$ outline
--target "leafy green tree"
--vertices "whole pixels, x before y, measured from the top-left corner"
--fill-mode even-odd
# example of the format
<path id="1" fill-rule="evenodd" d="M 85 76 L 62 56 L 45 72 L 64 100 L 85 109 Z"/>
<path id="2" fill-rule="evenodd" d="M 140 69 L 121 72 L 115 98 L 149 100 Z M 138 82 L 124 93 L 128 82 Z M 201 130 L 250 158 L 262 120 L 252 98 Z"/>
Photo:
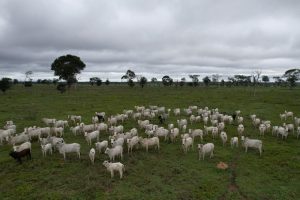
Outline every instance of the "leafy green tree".
<path id="1" fill-rule="evenodd" d="M 184 86 L 186 81 L 186 78 L 184 77 L 182 78 L 181 79 L 179 83 L 180 86 Z"/>
<path id="2" fill-rule="evenodd" d="M 26 71 L 25 74 L 26 77 L 25 80 L 26 81 L 33 79 L 30 77 L 34 74 L 33 73 L 32 71 Z"/>
<path id="3" fill-rule="evenodd" d="M 136 78 L 135 72 L 131 70 L 127 70 L 126 74 L 121 77 L 121 79 L 127 79 L 127 80 Z"/>
<path id="4" fill-rule="evenodd" d="M 66 81 L 69 88 L 72 84 L 73 84 L 77 82 L 76 75 L 80 73 L 85 67 L 86 66 L 84 62 L 82 62 L 80 58 L 76 56 L 68 54 L 68 55 L 61 56 L 54 61 L 51 65 L 51 70 L 53 70 L 55 76 L 59 76 L 59 79 L 62 79 Z"/>
<path id="5" fill-rule="evenodd" d="M 54 78 L 52 81 L 53 84 L 56 85 L 58 83 L 59 79 Z"/>
<path id="6" fill-rule="evenodd" d="M 262 78 L 262 80 L 265 84 L 266 86 L 269 81 L 269 77 L 265 75 L 263 75 Z"/>
<path id="7" fill-rule="evenodd" d="M 122 81 L 124 79 L 128 80 L 128 76 L 127 75 L 123 75 L 121 78 Z"/>
<path id="8" fill-rule="evenodd" d="M 232 87 L 230 86 L 235 85 L 236 85 L 236 79 L 233 77 L 228 77 L 228 81 L 226 82 L 226 86 Z"/>
<path id="9" fill-rule="evenodd" d="M 269 77 L 265 75 L 262 76 L 262 81 L 266 83 L 267 82 L 269 82 Z"/>
<path id="10" fill-rule="evenodd" d="M 221 76 L 222 75 L 217 74 L 213 74 L 212 77 L 212 82 L 216 85 L 220 84 L 218 83 Z"/>
<path id="11" fill-rule="evenodd" d="M 37 82 L 39 84 L 50 84 L 52 81 L 48 79 L 45 79 L 41 80 L 43 79 L 38 79 Z"/>
<path id="12" fill-rule="evenodd" d="M 173 79 L 166 75 L 162 78 L 162 82 L 164 86 L 171 86 L 173 83 Z"/>
<path id="13" fill-rule="evenodd" d="M 132 79 L 129 79 L 128 82 L 127 82 L 130 87 L 134 87 L 135 84 Z"/>
<path id="14" fill-rule="evenodd" d="M 286 78 L 287 83 L 288 81 L 289 86 L 291 89 L 296 86 L 296 80 L 297 82 L 300 78 L 300 69 L 289 69 L 291 70 L 287 70 L 283 76 L 285 78 Z"/>
<path id="15" fill-rule="evenodd" d="M 139 83 L 142 88 L 146 85 L 147 81 L 147 78 L 145 77 L 141 77 L 139 81 Z"/>
<path id="16" fill-rule="evenodd" d="M 105 84 L 106 85 L 108 86 L 110 83 L 109 79 L 106 79 Z"/>
<path id="17" fill-rule="evenodd" d="M 127 79 L 132 79 L 136 78 L 135 72 L 131 70 L 127 70 L 127 71 L 125 75 L 129 78 Z"/>
<path id="18" fill-rule="evenodd" d="M 207 76 L 203 78 L 203 83 L 204 81 L 205 86 L 208 86 L 211 81 L 209 77 Z"/>
<path id="19" fill-rule="evenodd" d="M 12 79 L 4 77 L 4 79 L 3 77 L 0 81 L 0 90 L 4 93 L 10 88 L 11 88 L 12 83 Z"/>
<path id="20" fill-rule="evenodd" d="M 102 80 L 99 78 L 96 82 L 96 84 L 97 86 L 101 86 L 102 84 Z"/>
<path id="21" fill-rule="evenodd" d="M 94 84 L 97 84 L 99 86 L 98 84 L 100 83 L 100 86 L 102 84 L 102 80 L 100 78 L 96 77 L 92 77 L 91 79 L 90 77 L 90 83 L 93 87 Z"/>
<path id="22" fill-rule="evenodd" d="M 199 77 L 198 79 L 199 75 L 189 75 L 189 76 L 192 80 L 192 84 L 194 87 L 199 85 Z"/>
<path id="23" fill-rule="evenodd" d="M 157 81 L 157 78 L 153 77 L 152 79 L 151 77 L 151 82 L 154 83 L 158 82 Z"/>
<path id="24" fill-rule="evenodd" d="M 41 83 L 44 84 L 50 84 L 52 82 L 51 79 L 43 79 Z"/>
<path id="25" fill-rule="evenodd" d="M 31 75 L 32 77 L 33 73 L 32 71 L 26 71 L 25 73 L 25 77 L 24 86 L 27 87 L 32 87 L 32 80 Z"/>
<path id="26" fill-rule="evenodd" d="M 135 72 L 131 70 L 127 70 L 126 74 L 121 77 L 121 79 L 127 79 L 127 82 L 130 87 L 133 87 L 135 85 L 133 81 L 134 78 L 136 78 Z"/>
<path id="27" fill-rule="evenodd" d="M 18 79 L 13 79 L 13 84 L 18 84 L 19 83 Z"/>
<path id="28" fill-rule="evenodd" d="M 286 81 L 281 78 L 283 77 L 277 76 L 273 76 L 273 78 L 275 81 L 276 86 L 284 86 L 286 82 L 284 82 Z"/>
<path id="29" fill-rule="evenodd" d="M 151 82 L 152 84 L 150 85 L 156 86 L 154 85 L 158 85 L 158 81 L 157 78 L 153 77 L 151 78 Z"/>
<path id="30" fill-rule="evenodd" d="M 246 86 L 250 85 L 251 81 L 251 76 L 239 75 L 234 75 L 234 84 L 237 85 L 242 85 Z"/>
<path id="31" fill-rule="evenodd" d="M 225 86 L 225 80 L 223 78 L 221 81 L 221 85 L 220 83 L 221 86 Z"/>

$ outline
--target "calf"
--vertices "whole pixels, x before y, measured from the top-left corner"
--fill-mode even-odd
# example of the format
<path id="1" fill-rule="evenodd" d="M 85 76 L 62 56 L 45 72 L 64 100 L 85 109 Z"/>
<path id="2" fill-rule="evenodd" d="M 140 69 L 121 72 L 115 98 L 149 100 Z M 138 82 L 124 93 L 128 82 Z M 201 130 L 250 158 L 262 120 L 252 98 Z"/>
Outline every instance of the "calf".
<path id="1" fill-rule="evenodd" d="M 238 137 L 232 137 L 230 142 L 231 144 L 231 148 L 235 147 L 234 146 L 238 147 Z"/>
<path id="2" fill-rule="evenodd" d="M 22 164 L 22 162 L 21 158 L 26 156 L 28 158 L 26 159 L 31 159 L 31 153 L 30 149 L 25 149 L 19 152 L 13 151 L 12 151 L 8 154 L 15 159 L 21 164 Z"/>

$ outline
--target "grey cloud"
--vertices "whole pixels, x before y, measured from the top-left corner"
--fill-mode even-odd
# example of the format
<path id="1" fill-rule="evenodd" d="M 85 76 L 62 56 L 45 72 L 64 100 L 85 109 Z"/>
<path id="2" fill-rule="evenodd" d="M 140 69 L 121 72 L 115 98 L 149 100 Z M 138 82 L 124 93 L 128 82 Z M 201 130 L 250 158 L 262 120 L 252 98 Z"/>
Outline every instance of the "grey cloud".
<path id="1" fill-rule="evenodd" d="M 33 70 L 36 76 L 53 77 L 50 67 L 54 59 L 65 54 L 74 54 L 80 57 L 87 65 L 85 71 L 80 75 L 82 80 L 87 80 L 89 76 L 96 74 L 102 77 L 118 80 L 123 73 L 129 68 L 133 69 L 136 73 L 151 76 L 161 77 L 166 74 L 176 77 L 186 76 L 191 73 L 205 75 L 216 73 L 227 75 L 242 73 L 251 74 L 255 69 L 260 69 L 266 74 L 274 75 L 281 74 L 287 69 L 299 66 L 300 40 L 300 28 L 298 24 L 300 16 L 300 2 L 296 0 L 281 1 L 277 0 L 213 1 L 209 0 L 171 1 L 141 1 L 137 0 L 115 1 L 80 0 L 52 1 L 26 0 L 28 1 L 2 0 L 0 6 L 0 74 L 10 74 L 20 78 L 25 70 Z"/>

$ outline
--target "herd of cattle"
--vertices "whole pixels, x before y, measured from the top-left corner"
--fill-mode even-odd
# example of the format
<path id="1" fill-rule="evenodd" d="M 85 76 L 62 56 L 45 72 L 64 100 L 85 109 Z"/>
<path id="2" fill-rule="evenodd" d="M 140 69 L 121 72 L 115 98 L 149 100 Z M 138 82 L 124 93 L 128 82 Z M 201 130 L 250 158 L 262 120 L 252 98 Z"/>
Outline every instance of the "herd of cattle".
<path id="1" fill-rule="evenodd" d="M 224 127 L 233 123 L 237 124 L 236 136 L 230 138 L 231 148 L 238 147 L 240 137 L 241 143 L 247 153 L 248 148 L 254 148 L 258 150 L 261 156 L 263 144 L 262 140 L 249 138 L 244 136 L 244 118 L 239 110 L 236 111 L 231 115 L 219 112 L 218 108 L 213 109 L 190 106 L 184 109 L 176 108 L 172 110 L 164 107 L 152 106 L 147 107 L 143 106 L 135 106 L 135 110 L 123 110 L 123 114 L 117 114 L 106 118 L 105 112 L 96 112 L 91 124 L 83 124 L 81 116 L 69 115 L 67 120 L 60 120 L 44 118 L 42 120 L 46 127 L 26 127 L 22 133 L 16 135 L 16 126 L 13 121 L 7 121 L 3 129 L 0 129 L 0 141 L 1 145 L 5 144 L 12 145 L 14 149 L 8 154 L 22 164 L 21 158 L 24 157 L 31 159 L 31 142 L 36 141 L 40 143 L 42 155 L 45 156 L 56 150 L 66 159 L 66 154 L 75 152 L 80 160 L 81 146 L 79 143 L 65 143 L 64 136 L 65 128 L 71 125 L 70 130 L 75 136 L 80 135 L 84 136 L 89 146 L 92 146 L 92 142 L 96 140 L 95 147 L 90 149 L 89 156 L 91 163 L 94 164 L 96 152 L 108 154 L 110 161 L 104 161 L 103 164 L 113 177 L 115 171 L 119 172 L 121 179 L 125 168 L 121 162 L 114 162 L 116 157 L 120 157 L 123 161 L 123 148 L 127 145 L 128 154 L 132 153 L 134 148 L 142 147 L 148 152 L 148 148 L 155 148 L 158 152 L 160 148 L 160 138 L 171 143 L 175 143 L 177 139 L 181 139 L 183 152 L 187 153 L 194 144 L 195 138 L 199 138 L 203 143 L 203 137 L 210 137 L 215 138 L 220 137 L 224 147 L 228 141 L 227 134 Z M 283 123 L 281 126 L 272 126 L 270 120 L 262 120 L 254 114 L 250 115 L 253 126 L 258 130 L 260 137 L 269 132 L 273 135 L 279 136 L 283 139 L 287 139 L 288 135 L 292 134 L 299 138 L 300 134 L 300 118 L 294 117 L 292 112 L 285 112 L 279 115 Z M 214 143 L 197 144 L 198 149 L 199 158 L 204 160 L 206 154 L 213 158 L 214 148 Z M 138 128 L 133 128 L 125 132 L 122 124 L 131 118 L 137 123 Z M 166 128 L 163 125 L 171 114 L 177 117 L 182 117 L 175 124 L 169 123 Z M 200 127 L 200 123 L 204 124 L 203 129 L 186 129 L 191 124 L 195 124 Z M 100 135 L 107 134 L 107 140 L 99 141 Z M 294 123 L 285 123 L 289 118 L 293 119 Z M 152 123 L 158 119 L 158 124 Z"/>

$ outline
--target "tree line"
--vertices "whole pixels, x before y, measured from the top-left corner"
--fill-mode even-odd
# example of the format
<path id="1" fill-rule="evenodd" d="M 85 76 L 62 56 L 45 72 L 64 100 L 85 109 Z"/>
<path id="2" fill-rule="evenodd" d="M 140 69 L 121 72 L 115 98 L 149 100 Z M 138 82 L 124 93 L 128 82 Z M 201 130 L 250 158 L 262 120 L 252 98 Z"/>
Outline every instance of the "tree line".
<path id="1" fill-rule="evenodd" d="M 196 87 L 200 85 L 209 86 L 209 85 L 226 86 L 257 86 L 262 85 L 266 86 L 270 85 L 270 78 L 266 75 L 261 75 L 261 71 L 255 71 L 251 76 L 243 75 L 235 75 L 227 78 L 227 80 L 221 79 L 219 74 L 214 74 L 211 76 L 206 76 L 203 78 L 201 83 L 199 79 L 200 75 L 194 74 L 189 75 L 190 81 L 187 81 L 185 77 L 175 81 L 168 75 L 162 77 L 161 81 L 154 77 L 150 81 L 144 76 L 137 76 L 135 72 L 129 69 L 125 73 L 121 78 L 121 81 L 125 79 L 129 87 L 133 87 L 137 84 L 143 88 L 149 82 L 153 85 L 157 85 L 160 83 L 165 86 L 186 86 Z M 56 89 L 63 93 L 70 87 L 78 82 L 77 77 L 86 66 L 84 62 L 78 57 L 70 54 L 56 58 L 51 65 L 51 70 L 54 71 L 54 75 L 60 77 L 57 79 L 38 79 L 36 83 L 43 84 L 53 84 L 57 85 Z M 272 77 L 274 80 L 274 85 L 279 86 L 286 86 L 292 88 L 296 86 L 296 82 L 300 80 L 300 68 L 288 69 L 282 76 L 276 76 Z M 0 80 L 0 89 L 3 93 L 14 84 L 18 84 L 20 82 L 16 79 L 12 79 L 5 77 Z M 32 71 L 27 71 L 25 74 L 25 79 L 23 83 L 25 87 L 32 87 Z M 102 86 L 102 80 L 98 77 L 91 77 L 88 82 L 93 86 Z M 111 83 L 108 78 L 103 84 L 108 85 Z"/>

